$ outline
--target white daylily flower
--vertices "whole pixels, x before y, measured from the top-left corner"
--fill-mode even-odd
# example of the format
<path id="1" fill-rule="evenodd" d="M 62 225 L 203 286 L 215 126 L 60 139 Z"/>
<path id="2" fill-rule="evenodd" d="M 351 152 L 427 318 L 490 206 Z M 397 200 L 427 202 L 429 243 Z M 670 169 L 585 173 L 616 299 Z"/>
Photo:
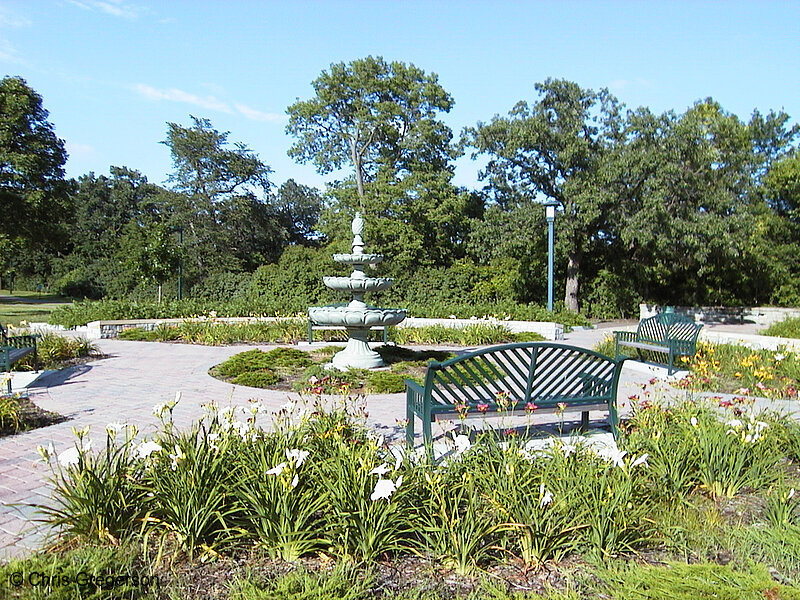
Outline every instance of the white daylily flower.
<path id="1" fill-rule="evenodd" d="M 790 499 L 794 497 L 795 493 L 795 488 L 791 488 L 788 494 L 788 499 Z"/>
<path id="2" fill-rule="evenodd" d="M 571 454 L 576 452 L 578 448 L 577 445 L 564 443 L 565 444 L 562 444 L 561 448 L 564 454 L 565 458 L 569 457 Z"/>
<path id="3" fill-rule="evenodd" d="M 741 420 L 737 419 L 731 419 L 733 420 L 729 420 L 724 424 L 727 426 L 739 428 L 743 426 L 743 424 Z"/>
<path id="4" fill-rule="evenodd" d="M 784 354 L 780 353 L 774 355 L 774 359 L 777 361 L 781 361 L 785 359 L 786 357 Z"/>
<path id="5" fill-rule="evenodd" d="M 373 502 L 381 499 L 385 499 L 388 501 L 390 497 L 397 489 L 396 485 L 393 481 L 386 479 L 379 479 L 376 483 L 374 490 L 370 497 Z"/>
<path id="6" fill-rule="evenodd" d="M 264 473 L 267 475 L 275 475 L 277 476 L 281 474 L 286 467 L 288 463 L 283 462 Z"/>
<path id="7" fill-rule="evenodd" d="M 37 446 L 37 451 L 41 457 L 41 462 L 49 462 L 51 458 L 55 455 L 55 449 L 51 440 L 46 447 L 41 445 Z"/>
<path id="8" fill-rule="evenodd" d="M 370 475 L 375 474 L 379 475 L 380 476 L 385 475 L 390 469 L 385 463 L 373 469 L 369 472 Z"/>
<path id="9" fill-rule="evenodd" d="M 546 489 L 543 483 L 540 486 L 540 507 L 544 507 L 552 502 L 553 498 L 552 494 Z"/>
<path id="10" fill-rule="evenodd" d="M 697 418 L 693 416 L 690 420 L 690 423 L 693 427 L 697 427 L 698 426 L 698 422 Z"/>
<path id="11" fill-rule="evenodd" d="M 126 428 L 127 424 L 117 422 L 113 422 L 106 425 L 106 431 L 113 434 L 118 433 Z"/>
<path id="12" fill-rule="evenodd" d="M 309 455 L 309 451 L 302 450 L 296 449 L 286 449 L 285 452 L 287 460 L 294 461 L 296 467 L 300 467 Z"/>
<path id="13" fill-rule="evenodd" d="M 297 474 L 295 474 L 290 484 L 292 488 L 294 488 L 298 485 L 299 481 L 299 478 Z"/>
<path id="14" fill-rule="evenodd" d="M 643 454 L 632 462 L 631 464 L 631 468 L 633 468 L 641 465 L 646 466 L 648 466 L 648 462 L 649 454 Z"/>
<path id="15" fill-rule="evenodd" d="M 467 450 L 471 448 L 472 444 L 468 436 L 462 434 L 454 436 L 453 441 L 456 450 L 456 454 L 461 454 Z"/>
<path id="16" fill-rule="evenodd" d="M 174 445 L 174 453 L 170 454 L 171 462 L 171 470 L 176 471 L 179 461 L 184 459 L 185 455 L 182 450 L 178 445 Z"/>
<path id="17" fill-rule="evenodd" d="M 295 409 L 296 403 L 292 401 L 288 401 L 280 407 L 281 410 L 285 410 L 287 412 L 291 412 Z"/>
<path id="18" fill-rule="evenodd" d="M 144 459 L 154 452 L 161 451 L 162 447 L 155 442 L 151 441 L 145 441 L 137 446 L 134 452 L 140 459 Z"/>
<path id="19" fill-rule="evenodd" d="M 79 461 L 81 452 L 78 448 L 73 446 L 73 447 L 60 453 L 58 456 L 58 461 L 61 465 L 65 467 L 77 465 Z"/>
<path id="20" fill-rule="evenodd" d="M 598 456 L 611 463 L 619 467 L 624 467 L 625 464 L 623 460 L 627 453 L 626 451 L 622 451 L 616 448 L 608 448 L 602 450 L 598 452 Z"/>

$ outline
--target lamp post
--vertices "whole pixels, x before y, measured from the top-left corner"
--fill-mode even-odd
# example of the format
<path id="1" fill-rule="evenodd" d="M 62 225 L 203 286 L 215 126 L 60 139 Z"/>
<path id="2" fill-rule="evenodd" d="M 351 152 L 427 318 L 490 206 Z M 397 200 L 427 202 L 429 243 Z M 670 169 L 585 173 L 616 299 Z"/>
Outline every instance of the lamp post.
<path id="1" fill-rule="evenodd" d="M 553 310 L 554 265 L 554 225 L 556 209 L 559 205 L 557 201 L 550 199 L 544 202 L 545 209 L 545 213 L 548 226 L 548 289 L 547 310 L 552 313 Z"/>

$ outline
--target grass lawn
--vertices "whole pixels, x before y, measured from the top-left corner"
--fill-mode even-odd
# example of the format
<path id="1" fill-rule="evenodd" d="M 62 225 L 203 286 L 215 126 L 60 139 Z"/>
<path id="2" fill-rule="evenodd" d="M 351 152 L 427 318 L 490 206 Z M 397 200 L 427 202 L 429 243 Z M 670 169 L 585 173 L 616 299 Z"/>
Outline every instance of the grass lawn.
<path id="1" fill-rule="evenodd" d="M 55 295 L 26 291 L 14 290 L 13 294 L 6 290 L 0 289 L 0 323 L 5 324 L 19 325 L 20 321 L 35 322 L 46 322 L 52 311 L 59 307 L 73 303 L 70 299 Z"/>

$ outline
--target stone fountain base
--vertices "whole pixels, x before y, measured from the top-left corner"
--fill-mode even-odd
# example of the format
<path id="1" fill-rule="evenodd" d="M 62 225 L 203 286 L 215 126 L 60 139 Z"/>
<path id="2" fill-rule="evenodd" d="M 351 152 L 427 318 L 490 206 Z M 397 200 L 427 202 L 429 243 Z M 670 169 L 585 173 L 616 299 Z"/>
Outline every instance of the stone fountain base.
<path id="1" fill-rule="evenodd" d="M 370 329 L 368 328 L 352 328 L 348 327 L 348 341 L 344 349 L 333 356 L 331 363 L 334 368 L 341 370 L 346 370 L 350 368 L 355 368 L 372 369 L 385 366 L 385 363 L 379 354 L 370 348 L 367 339 Z"/>

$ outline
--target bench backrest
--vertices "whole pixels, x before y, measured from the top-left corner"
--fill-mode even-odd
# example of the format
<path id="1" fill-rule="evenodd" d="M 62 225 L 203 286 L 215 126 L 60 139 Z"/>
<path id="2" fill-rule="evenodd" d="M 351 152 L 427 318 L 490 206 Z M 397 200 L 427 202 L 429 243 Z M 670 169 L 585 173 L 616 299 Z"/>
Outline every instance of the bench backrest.
<path id="1" fill-rule="evenodd" d="M 637 340 L 648 341 L 663 343 L 669 339 L 695 343 L 702 325 L 695 323 L 693 319 L 674 313 L 661 313 L 652 317 L 642 320 L 637 327 Z"/>
<path id="2" fill-rule="evenodd" d="M 583 348 L 545 342 L 528 342 L 492 347 L 445 361 L 429 363 L 425 381 L 425 389 L 434 404 L 444 405 L 471 404 L 482 402 L 493 404 L 499 393 L 507 393 L 512 405 L 519 406 L 530 401 L 542 406 L 572 397 L 579 398 L 591 397 L 603 401 L 615 394 L 619 371 L 616 366 L 622 362 Z"/>

